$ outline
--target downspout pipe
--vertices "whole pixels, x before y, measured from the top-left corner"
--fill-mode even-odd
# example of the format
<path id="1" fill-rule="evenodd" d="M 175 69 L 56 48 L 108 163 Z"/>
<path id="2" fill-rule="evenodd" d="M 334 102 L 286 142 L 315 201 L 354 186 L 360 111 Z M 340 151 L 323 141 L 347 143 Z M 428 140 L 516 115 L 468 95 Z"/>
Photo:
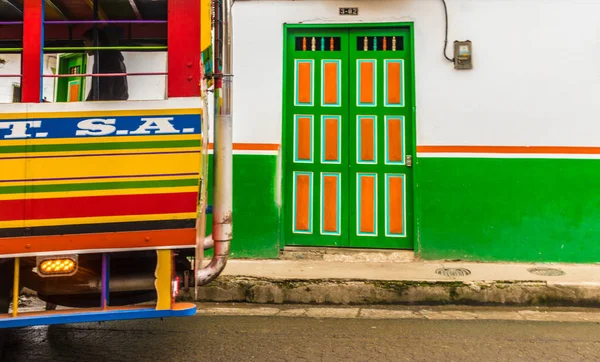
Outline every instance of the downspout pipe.
<path id="1" fill-rule="evenodd" d="M 214 241 L 213 236 L 211 233 L 210 235 L 205 237 L 203 243 L 203 249 L 206 250 L 212 249 L 214 246 Z"/>
<path id="2" fill-rule="evenodd" d="M 222 100 L 216 99 L 216 113 L 214 129 L 214 143 L 213 200 L 213 212 L 212 237 L 214 244 L 214 254 L 210 263 L 204 268 L 198 270 L 196 274 L 196 285 L 204 285 L 214 280 L 225 268 L 230 253 L 230 243 L 233 237 L 232 228 L 232 206 L 233 192 L 232 181 L 233 177 L 232 156 L 232 73 L 232 18 L 231 14 L 232 0 L 216 0 L 217 7 L 215 11 L 216 17 L 215 25 L 217 28 L 215 46 L 217 55 L 215 59 L 215 86 L 217 90 L 221 85 L 221 92 L 215 92 Z M 222 60 L 222 71 L 218 63 Z M 218 15 L 222 8 L 222 18 Z"/>

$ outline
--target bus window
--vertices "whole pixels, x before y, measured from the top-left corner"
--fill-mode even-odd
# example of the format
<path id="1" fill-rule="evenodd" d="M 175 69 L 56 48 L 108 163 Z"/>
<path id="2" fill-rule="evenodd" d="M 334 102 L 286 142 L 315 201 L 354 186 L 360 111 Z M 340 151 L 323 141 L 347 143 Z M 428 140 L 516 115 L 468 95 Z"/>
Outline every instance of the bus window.
<path id="1" fill-rule="evenodd" d="M 47 14 L 44 23 L 44 68 L 43 81 L 44 97 L 47 102 L 120 101 L 135 100 L 166 100 L 167 80 L 167 13 L 166 0 L 149 3 L 136 14 L 129 14 L 127 19 L 115 8 L 98 9 L 98 13 L 105 14 L 105 19 L 96 20 L 92 11 L 83 19 L 58 19 Z M 150 18 L 146 18 L 141 12 L 146 12 Z"/>
<path id="2" fill-rule="evenodd" d="M 8 3 L 0 1 L 0 103 L 19 103 L 21 100 L 21 63 L 22 41 L 22 26 L 23 14 L 19 9 Z"/>

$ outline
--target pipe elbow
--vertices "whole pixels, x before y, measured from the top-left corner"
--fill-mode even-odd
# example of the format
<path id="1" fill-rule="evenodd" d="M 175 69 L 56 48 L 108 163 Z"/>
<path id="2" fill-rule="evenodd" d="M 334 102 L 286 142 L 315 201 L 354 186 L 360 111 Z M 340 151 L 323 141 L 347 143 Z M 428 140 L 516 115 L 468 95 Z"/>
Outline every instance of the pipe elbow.
<path id="1" fill-rule="evenodd" d="M 210 263 L 205 267 L 197 271 L 196 276 L 196 285 L 201 286 L 209 283 L 216 279 L 220 275 L 224 269 L 227 263 L 229 253 L 230 241 L 214 241 L 214 255 Z"/>

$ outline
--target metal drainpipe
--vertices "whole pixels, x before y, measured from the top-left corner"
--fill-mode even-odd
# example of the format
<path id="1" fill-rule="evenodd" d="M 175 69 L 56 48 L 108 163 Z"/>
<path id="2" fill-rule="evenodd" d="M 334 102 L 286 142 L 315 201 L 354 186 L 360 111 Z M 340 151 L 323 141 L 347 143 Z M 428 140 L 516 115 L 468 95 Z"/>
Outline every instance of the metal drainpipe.
<path id="1" fill-rule="evenodd" d="M 218 77 L 222 77 L 222 103 L 218 105 L 214 128 L 214 145 L 213 198 L 213 227 L 212 238 L 214 242 L 214 255 L 210 263 L 204 268 L 197 271 L 196 278 L 196 285 L 203 285 L 212 281 L 222 272 L 226 265 L 230 249 L 230 242 L 232 238 L 232 121 L 232 43 L 231 0 L 223 0 L 222 31 L 215 34 L 222 33 L 222 43 L 216 45 L 222 48 L 223 67 L 222 74 L 218 74 L 218 66 L 214 67 Z M 219 79 L 215 79 L 217 84 Z"/>
<path id="2" fill-rule="evenodd" d="M 203 243 L 203 249 L 206 250 L 212 249 L 214 247 L 214 243 L 213 234 L 209 234 L 211 235 L 205 237 Z"/>

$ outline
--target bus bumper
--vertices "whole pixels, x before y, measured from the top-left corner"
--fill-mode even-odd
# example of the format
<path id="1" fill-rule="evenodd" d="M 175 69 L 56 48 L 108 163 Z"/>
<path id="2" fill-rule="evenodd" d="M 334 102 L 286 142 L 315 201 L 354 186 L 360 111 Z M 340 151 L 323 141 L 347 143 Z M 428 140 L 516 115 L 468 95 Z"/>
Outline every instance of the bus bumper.
<path id="1" fill-rule="evenodd" d="M 165 310 L 157 310 L 154 305 L 140 306 L 116 307 L 108 307 L 104 309 L 99 308 L 95 309 L 70 309 L 53 311 L 20 313 L 16 318 L 9 315 L 0 315 L 0 329 L 29 327 L 33 326 L 96 322 L 114 321 L 161 318 L 192 316 L 196 314 L 196 305 L 192 303 L 175 303 L 171 309 Z"/>

